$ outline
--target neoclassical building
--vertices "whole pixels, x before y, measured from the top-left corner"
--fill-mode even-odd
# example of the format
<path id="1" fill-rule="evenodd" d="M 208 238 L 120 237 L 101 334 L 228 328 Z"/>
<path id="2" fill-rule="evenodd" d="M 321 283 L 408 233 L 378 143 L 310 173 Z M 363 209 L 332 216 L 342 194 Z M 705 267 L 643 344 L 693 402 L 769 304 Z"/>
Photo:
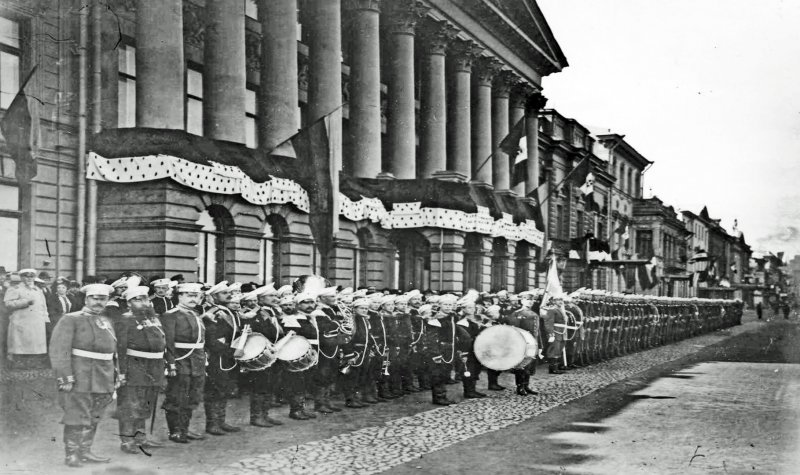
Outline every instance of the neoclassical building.
<path id="1" fill-rule="evenodd" d="M 108 2 L 28 1 L 6 1 L 0 9 L 0 87 L 5 108 L 18 87 L 9 77 L 23 78 L 34 65 L 40 65 L 27 88 L 33 121 L 38 175 L 29 183 L 15 180 L 14 163 L 3 148 L 3 196 L 32 196 L 30 208 L 15 200 L 4 200 L 0 214 L 3 226 L 20 237 L 15 243 L 5 231 L 1 264 L 10 269 L 29 265 L 76 277 L 136 270 L 149 275 L 184 274 L 188 279 L 286 282 L 302 274 L 324 272 L 335 284 L 444 290 L 524 288 L 537 284 L 534 262 L 541 251 L 549 210 L 541 210 L 532 192 L 554 172 L 543 158 L 539 118 L 543 105 L 542 78 L 566 68 L 567 62 L 535 0 L 279 0 L 249 1 L 113 0 Z M 326 149 L 338 172 L 334 203 L 337 219 L 327 260 L 320 256 L 310 225 L 310 183 L 302 180 L 303 158 L 287 139 L 323 120 L 326 126 Z M 525 134 L 521 156 L 509 156 L 499 145 L 523 117 Z M 524 180 L 512 182 L 513 164 L 524 160 Z"/>

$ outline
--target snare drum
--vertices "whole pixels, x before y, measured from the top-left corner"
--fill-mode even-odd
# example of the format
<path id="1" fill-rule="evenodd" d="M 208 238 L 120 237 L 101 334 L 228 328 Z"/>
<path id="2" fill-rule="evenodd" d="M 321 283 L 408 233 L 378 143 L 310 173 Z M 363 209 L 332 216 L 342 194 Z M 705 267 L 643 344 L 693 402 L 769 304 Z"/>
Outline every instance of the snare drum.
<path id="1" fill-rule="evenodd" d="M 243 351 L 243 355 L 237 359 L 239 365 L 242 370 L 255 372 L 264 370 L 274 364 L 277 359 L 273 344 L 263 335 L 259 333 L 250 333 L 245 341 Z M 238 347 L 241 336 L 233 341 L 232 347 Z"/>
<path id="2" fill-rule="evenodd" d="M 316 364 L 318 359 L 318 352 L 311 344 L 308 339 L 298 335 L 290 335 L 285 337 L 275 345 L 278 347 L 277 359 L 283 361 L 287 370 L 291 372 L 299 372 L 307 370 Z"/>
<path id="3" fill-rule="evenodd" d="M 530 332 L 514 326 L 506 325 L 495 325 L 485 329 L 475 338 L 474 347 L 474 353 L 480 363 L 487 368 L 498 371 L 523 368 L 534 361 L 538 353 L 538 348 L 536 340 Z"/>

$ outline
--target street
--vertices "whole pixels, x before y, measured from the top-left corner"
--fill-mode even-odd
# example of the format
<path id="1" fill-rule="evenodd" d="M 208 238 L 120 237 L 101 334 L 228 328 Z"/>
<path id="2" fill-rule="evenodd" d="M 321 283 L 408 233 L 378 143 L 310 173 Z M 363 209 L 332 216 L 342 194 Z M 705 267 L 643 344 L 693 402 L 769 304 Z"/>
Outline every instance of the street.
<path id="1" fill-rule="evenodd" d="M 626 356 L 557 376 L 547 374 L 542 366 L 531 382 L 540 395 L 522 398 L 507 390 L 482 400 L 470 400 L 441 409 L 430 405 L 428 392 L 368 408 L 326 416 L 312 423 L 287 420 L 285 407 L 273 409 L 269 414 L 287 422 L 280 428 L 260 429 L 247 425 L 246 396 L 232 402 L 231 420 L 245 429 L 242 433 L 153 450 L 151 456 L 120 453 L 115 420 L 106 417 L 98 430 L 97 452 L 113 457 L 111 464 L 73 469 L 69 473 L 339 473 L 738 473 L 791 473 L 798 461 L 800 351 L 797 347 L 797 321 L 758 321 L 748 312 L 743 325 Z M 4 380 L 2 396 L 2 473 L 63 473 L 59 416 L 51 380 Z M 164 422 L 160 413 L 153 436 L 165 440 Z M 460 384 L 448 386 L 450 396 L 461 400 Z M 193 430 L 202 430 L 202 413 L 194 418 Z M 501 383 L 512 387 L 510 374 L 502 376 Z"/>

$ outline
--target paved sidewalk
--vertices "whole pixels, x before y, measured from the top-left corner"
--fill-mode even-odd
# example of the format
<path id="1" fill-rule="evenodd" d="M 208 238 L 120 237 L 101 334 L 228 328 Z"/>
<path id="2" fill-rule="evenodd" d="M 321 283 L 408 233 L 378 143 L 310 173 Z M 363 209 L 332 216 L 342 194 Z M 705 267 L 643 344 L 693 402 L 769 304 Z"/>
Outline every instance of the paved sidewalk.
<path id="1" fill-rule="evenodd" d="M 303 474 L 369 474 L 378 473 L 463 441 L 525 421 L 549 410 L 657 365 L 689 355 L 704 347 L 717 343 L 731 336 L 755 329 L 763 323 L 751 321 L 740 326 L 687 340 L 671 345 L 629 355 L 558 376 L 536 376 L 532 385 L 541 395 L 523 398 L 508 390 L 495 397 L 478 400 L 470 400 L 451 406 L 428 411 L 329 438 L 255 456 L 224 467 L 216 467 L 207 473 L 222 474 L 298 473 Z"/>

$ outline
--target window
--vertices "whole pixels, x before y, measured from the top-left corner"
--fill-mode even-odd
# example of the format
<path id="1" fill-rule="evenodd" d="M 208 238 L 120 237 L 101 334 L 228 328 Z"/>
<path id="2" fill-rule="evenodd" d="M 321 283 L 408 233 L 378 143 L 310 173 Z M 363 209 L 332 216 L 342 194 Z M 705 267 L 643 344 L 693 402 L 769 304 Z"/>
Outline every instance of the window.
<path id="1" fill-rule="evenodd" d="M 267 219 L 259 247 L 259 268 L 258 281 L 265 284 L 272 281 L 278 283 L 282 282 L 281 267 L 281 242 L 282 228 L 280 225 L 281 218 L 275 215 L 269 215 Z"/>
<path id="2" fill-rule="evenodd" d="M 576 213 L 576 238 L 583 238 L 585 234 L 584 229 L 584 215 L 583 211 L 578 210 Z"/>
<path id="3" fill-rule="evenodd" d="M 258 5 L 257 0 L 244 0 L 245 16 L 254 20 L 258 20 Z"/>
<path id="4" fill-rule="evenodd" d="M 530 286 L 529 281 L 530 251 L 528 243 L 522 241 L 518 241 L 516 246 L 515 257 L 515 274 L 514 291 L 518 293 L 529 290 Z"/>
<path id="5" fill-rule="evenodd" d="M 629 168 L 627 171 L 627 176 L 628 194 L 632 196 L 634 192 L 633 188 L 632 169 Z"/>
<path id="6" fill-rule="evenodd" d="M 212 283 L 216 282 L 216 271 L 217 267 L 216 256 L 218 230 L 216 224 L 207 210 L 201 214 L 200 218 L 196 223 L 202 227 L 198 235 L 197 268 L 198 280 L 205 283 Z"/>
<path id="7" fill-rule="evenodd" d="M 600 220 L 598 220 L 597 225 L 597 229 L 596 236 L 597 238 L 605 241 L 606 239 L 606 231 L 604 222 Z"/>
<path id="8" fill-rule="evenodd" d="M 203 136 L 203 75 L 199 70 L 189 67 L 186 71 L 186 119 L 185 128 L 188 133 Z"/>
<path id="9" fill-rule="evenodd" d="M 653 235 L 652 230 L 637 230 L 635 238 L 636 246 L 636 253 L 640 259 L 651 259 L 653 256 Z"/>
<path id="10" fill-rule="evenodd" d="M 4 266 L 8 269 L 15 269 L 18 265 L 19 210 L 18 199 L 18 187 L 9 185 L 0 185 L 0 266 Z"/>
<path id="11" fill-rule="evenodd" d="M 366 286 L 368 285 L 369 251 L 369 241 L 370 239 L 369 232 L 366 228 L 362 228 L 357 232 L 358 244 L 355 250 L 355 268 L 354 284 L 356 288 Z"/>
<path id="12" fill-rule="evenodd" d="M 20 27 L 19 23 L 6 18 L 0 17 L 0 109 L 7 109 L 12 102 L 20 87 Z"/>
<path id="13" fill-rule="evenodd" d="M 464 289 L 471 289 L 481 290 L 482 278 L 482 238 L 478 234 L 471 233 L 466 235 L 465 242 L 464 269 Z"/>
<path id="14" fill-rule="evenodd" d="M 136 123 L 136 70 L 135 59 L 136 49 L 132 46 L 123 43 L 118 46 L 118 121 L 117 126 L 121 128 L 135 127 Z"/>
<path id="15" fill-rule="evenodd" d="M 563 205 L 559 204 L 556 207 L 556 215 L 555 238 L 563 238 L 564 236 L 563 232 L 564 226 L 564 212 Z"/>
<path id="16" fill-rule="evenodd" d="M 619 167 L 619 171 L 618 175 L 619 179 L 618 184 L 620 191 L 625 191 L 625 167 L 623 163 L 620 163 Z"/>
<path id="17" fill-rule="evenodd" d="M 493 291 L 497 291 L 507 289 L 508 281 L 508 266 L 507 241 L 505 238 L 500 237 L 493 239 L 491 266 L 491 286 Z"/>
<path id="18" fill-rule="evenodd" d="M 245 143 L 248 148 L 257 148 L 258 144 L 257 129 L 257 94 L 255 89 L 248 87 L 245 92 Z"/>

